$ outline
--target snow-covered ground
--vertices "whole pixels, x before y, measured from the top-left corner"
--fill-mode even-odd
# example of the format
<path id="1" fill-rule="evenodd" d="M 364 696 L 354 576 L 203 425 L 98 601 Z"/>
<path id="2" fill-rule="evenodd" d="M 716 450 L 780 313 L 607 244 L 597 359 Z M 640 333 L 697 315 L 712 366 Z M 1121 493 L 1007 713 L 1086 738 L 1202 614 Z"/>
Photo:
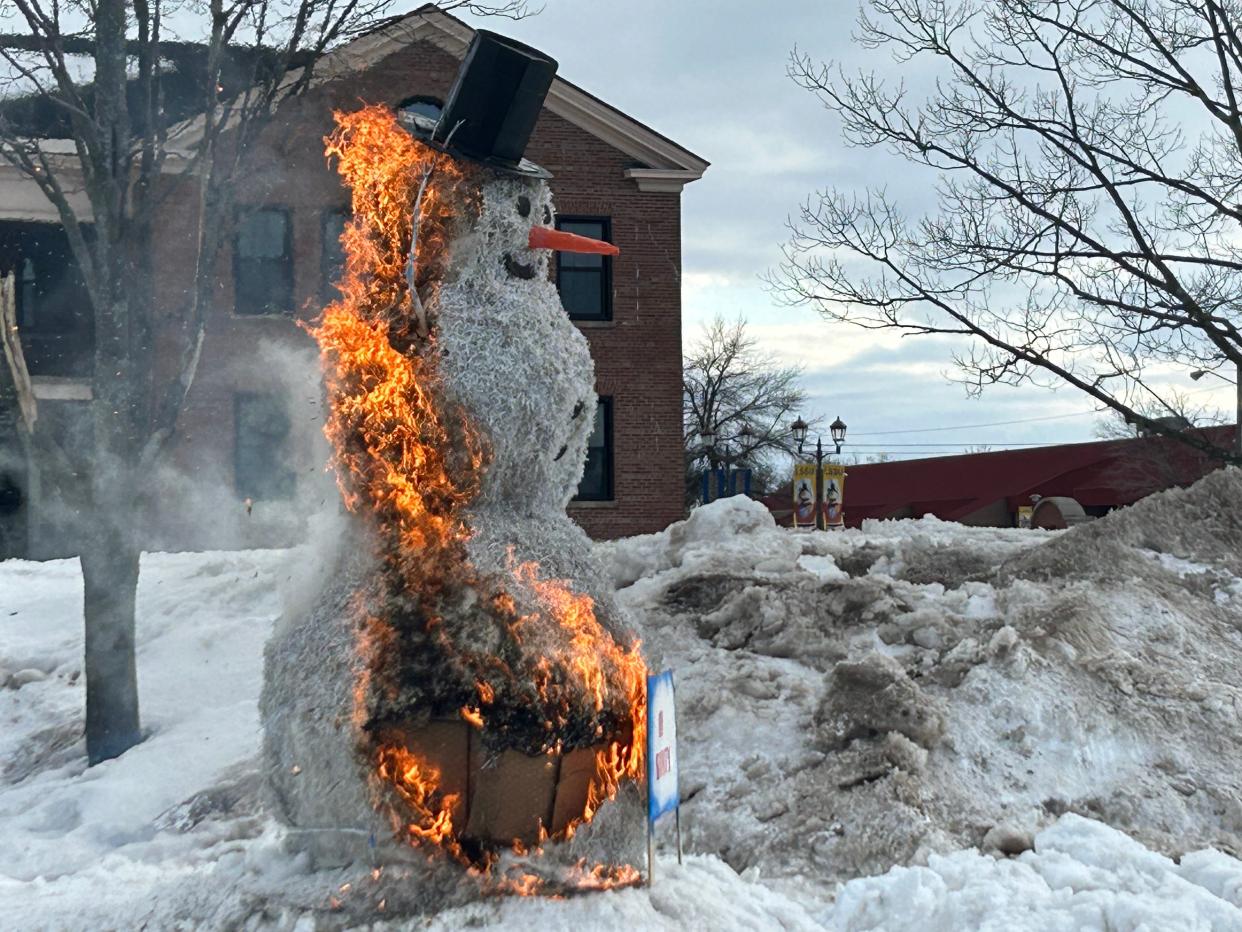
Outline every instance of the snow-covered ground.
<path id="1" fill-rule="evenodd" d="M 739 500 L 717 503 L 661 534 L 603 545 L 623 601 L 638 617 L 653 664 L 676 670 L 687 859 L 679 868 L 663 824 L 657 886 L 557 899 L 491 898 L 427 918 L 377 920 L 373 927 L 714 928 L 879 930 L 1242 929 L 1242 790 L 1237 671 L 1242 663 L 1242 534 L 1233 513 L 1242 480 L 1220 473 L 1216 479 L 1066 534 L 964 528 L 931 520 L 885 523 L 855 533 L 798 535 L 775 528 L 760 507 Z M 283 852 L 280 832 L 258 805 L 256 756 L 263 644 L 287 599 L 302 598 L 315 561 L 310 547 L 286 551 L 146 555 L 142 567 L 138 608 L 140 694 L 147 740 L 118 760 L 86 769 L 81 736 L 81 580 L 76 561 L 0 562 L 0 929 L 336 928 L 332 899 L 367 897 L 366 875 L 316 874 Z M 310 906 L 284 893 L 319 890 Z"/>

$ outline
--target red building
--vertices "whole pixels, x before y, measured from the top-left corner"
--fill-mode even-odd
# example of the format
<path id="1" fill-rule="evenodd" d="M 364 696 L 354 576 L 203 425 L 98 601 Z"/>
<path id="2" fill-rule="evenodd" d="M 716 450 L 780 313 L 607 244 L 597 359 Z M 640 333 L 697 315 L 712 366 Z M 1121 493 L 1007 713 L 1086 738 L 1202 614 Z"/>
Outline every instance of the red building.
<path id="1" fill-rule="evenodd" d="M 1019 508 L 1043 501 L 1035 516 L 1039 526 L 1056 527 L 1099 516 L 1166 488 L 1189 485 L 1220 466 L 1220 462 L 1179 442 L 1159 437 L 1126 439 L 951 456 L 934 457 L 848 467 L 844 499 L 847 526 L 858 528 L 865 519 L 917 518 L 929 514 L 943 520 L 978 526 L 1012 527 L 1017 525 Z M 1200 436 L 1219 447 L 1232 450 L 1234 426 L 1201 429 Z M 776 495 L 765 500 L 780 523 L 787 524 L 791 503 Z"/>
<path id="2" fill-rule="evenodd" d="M 323 139 L 333 128 L 332 112 L 374 102 L 434 113 L 443 103 L 474 30 L 430 4 L 340 46 L 318 63 L 314 87 L 282 107 L 259 147 L 238 198 L 237 228 L 225 253 L 197 377 L 179 421 L 175 468 L 152 480 L 162 484 L 159 546 L 260 546 L 296 537 L 298 517 L 317 511 L 335 493 L 323 474 L 328 453 L 318 428 L 320 399 L 313 345 L 297 322 L 316 316 L 341 258 L 338 236 L 348 209 L 348 194 L 324 156 Z M 709 166 L 701 157 L 559 76 L 553 83 L 526 156 L 551 171 L 560 227 L 618 243 L 618 257 L 572 257 L 556 270 L 567 312 L 590 342 L 601 401 L 585 477 L 570 514 L 594 536 L 609 537 L 656 531 L 684 515 L 681 410 L 681 190 Z M 0 264 L 19 275 L 19 325 L 44 428 L 73 432 L 75 403 L 90 397 L 90 321 L 54 211 L 21 175 L 0 167 Z M 194 206 L 189 186 L 164 212 L 165 228 L 157 239 L 160 297 L 171 308 L 183 301 L 193 268 Z M 25 506 L 7 515 L 11 551 L 40 556 L 61 550 L 53 503 L 41 498 L 39 477 L 31 464 L 19 478 Z"/>

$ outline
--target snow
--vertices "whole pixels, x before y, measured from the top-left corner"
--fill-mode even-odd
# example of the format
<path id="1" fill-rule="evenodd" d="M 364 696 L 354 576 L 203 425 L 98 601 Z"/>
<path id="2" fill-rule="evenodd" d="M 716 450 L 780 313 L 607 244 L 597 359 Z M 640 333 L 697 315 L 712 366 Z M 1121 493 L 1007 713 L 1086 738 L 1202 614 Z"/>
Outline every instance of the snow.
<path id="1" fill-rule="evenodd" d="M 2 692 L 4 728 L 0 743 L 6 778 L 0 805 L 7 843 L 0 847 L 0 873 L 19 880 L 51 877 L 91 867 L 98 859 L 153 838 L 152 823 L 166 810 L 219 779 L 228 768 L 252 753 L 259 736 L 256 702 L 263 642 L 281 607 L 273 584 L 285 554 L 252 551 L 224 554 L 157 554 L 144 556 L 138 610 L 140 702 L 149 739 L 119 759 L 86 771 L 80 734 L 83 687 L 81 676 L 81 581 L 75 561 L 56 561 L 42 565 L 12 561 L 0 565 L 7 618 L 0 647 L 0 666 L 34 666 L 49 675 L 46 680 Z M 36 771 L 29 779 L 19 779 L 26 770 Z"/>
<path id="2" fill-rule="evenodd" d="M 1242 590 L 1239 530 L 1231 508 L 1242 480 L 1223 472 L 1187 492 L 1156 497 L 1109 519 L 1061 533 L 972 529 L 930 520 L 876 523 L 856 532 L 797 534 L 776 528 L 756 503 L 727 499 L 658 534 L 598 546 L 624 605 L 639 618 L 653 668 L 671 667 L 677 679 L 685 864 L 676 864 L 670 820 L 661 823 L 657 885 L 563 899 L 493 897 L 423 917 L 375 917 L 370 928 L 766 928 L 860 930 L 1242 929 L 1242 791 L 1238 777 L 1242 611 L 1230 594 Z M 331 898 L 375 899 L 367 870 L 318 872 L 287 852 L 283 831 L 263 810 L 257 790 L 262 649 L 287 598 L 305 600 L 317 557 L 302 549 L 144 555 L 138 605 L 140 699 L 148 739 L 116 761 L 85 769 L 81 736 L 81 580 L 76 561 L 0 562 L 0 903 L 5 928 L 348 928 Z M 1034 841 L 1014 858 L 991 849 L 1001 829 Z M 1190 514 L 1198 529 L 1160 532 Z"/>
<path id="3" fill-rule="evenodd" d="M 846 932 L 884 929 L 888 932 L 953 932 L 970 929 L 1010 932 L 1050 932 L 1089 929 L 1129 930 L 1168 929 L 1234 930 L 1242 926 L 1242 903 L 1238 899 L 1242 864 L 1215 851 L 1198 852 L 1184 858 L 1181 865 L 1152 852 L 1121 833 L 1098 822 L 1067 814 L 1035 838 L 1038 853 L 1028 852 L 1015 859 L 996 859 L 972 850 L 931 856 L 926 867 L 896 867 L 883 876 L 852 881 L 842 888 L 833 907 L 821 916 L 826 928 Z"/>
<path id="4" fill-rule="evenodd" d="M 739 872 L 755 866 L 779 881 L 848 880 L 982 843 L 998 824 L 1034 834 L 1067 812 L 1101 820 L 1168 854 L 1212 846 L 1234 853 L 1242 849 L 1242 747 L 1236 727 L 1242 704 L 1235 673 L 1242 661 L 1242 613 L 1219 593 L 1234 591 L 1242 528 L 1232 506 L 1242 484 L 1231 470 L 1067 533 L 964 527 L 932 519 L 868 523 L 860 532 L 795 534 L 776 527 L 757 504 L 739 499 L 717 503 L 659 534 L 608 544 L 620 601 L 643 620 L 646 646 L 654 664 L 685 672 L 679 681 L 685 823 L 694 849 L 717 852 Z"/>

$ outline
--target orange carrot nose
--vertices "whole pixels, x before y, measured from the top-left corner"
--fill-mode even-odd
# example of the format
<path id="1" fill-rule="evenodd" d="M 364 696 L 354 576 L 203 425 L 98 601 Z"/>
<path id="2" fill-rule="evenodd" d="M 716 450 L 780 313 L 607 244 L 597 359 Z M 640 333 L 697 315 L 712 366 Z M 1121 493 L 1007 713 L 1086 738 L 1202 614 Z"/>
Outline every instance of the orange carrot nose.
<path id="1" fill-rule="evenodd" d="M 540 226 L 533 226 L 529 232 L 528 245 L 530 249 L 549 249 L 566 252 L 608 255 L 618 255 L 620 250 L 616 245 L 584 236 Z"/>

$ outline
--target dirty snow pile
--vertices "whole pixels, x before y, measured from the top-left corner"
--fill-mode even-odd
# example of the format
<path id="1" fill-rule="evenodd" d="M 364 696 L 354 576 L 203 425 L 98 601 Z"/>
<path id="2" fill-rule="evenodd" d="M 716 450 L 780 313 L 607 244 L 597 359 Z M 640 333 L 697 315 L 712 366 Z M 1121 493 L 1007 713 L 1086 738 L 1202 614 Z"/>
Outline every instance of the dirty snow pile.
<path id="1" fill-rule="evenodd" d="M 670 665 L 677 674 L 686 863 L 678 866 L 663 822 L 657 885 L 557 900 L 499 897 L 423 917 L 387 917 L 376 900 L 372 928 L 766 928 L 860 930 L 1241 929 L 1242 919 L 1236 670 L 1242 655 L 1242 532 L 1232 514 L 1242 480 L 1222 473 L 1185 492 L 1158 497 L 1108 519 L 1062 534 L 963 528 L 929 520 L 876 524 L 861 532 L 799 535 L 775 528 L 762 508 L 740 500 L 716 503 L 662 533 L 599 547 L 644 634 L 653 666 Z M 0 564 L 0 928 L 301 929 L 350 927 L 341 900 L 377 897 L 369 866 L 322 872 L 288 853 L 281 830 L 262 809 L 257 779 L 263 645 L 288 599 L 304 602 L 319 550 L 311 545 L 288 551 L 144 555 L 138 598 L 139 678 L 147 740 L 117 760 L 86 769 L 82 739 L 82 584 L 76 561 Z"/>
<path id="2" fill-rule="evenodd" d="M 740 498 L 717 502 L 661 533 L 608 544 L 621 601 L 642 618 L 649 659 L 677 671 L 684 824 L 693 849 L 717 854 L 738 871 L 760 866 L 765 877 L 845 880 L 965 847 L 1014 853 L 1031 848 L 1032 836 L 1067 812 L 1104 822 L 1169 855 L 1210 847 L 1237 855 L 1242 849 L 1242 514 L 1242 473 L 1229 469 L 1068 532 L 967 528 L 934 520 L 871 522 L 859 532 L 799 534 L 777 528 L 762 505 Z"/>

